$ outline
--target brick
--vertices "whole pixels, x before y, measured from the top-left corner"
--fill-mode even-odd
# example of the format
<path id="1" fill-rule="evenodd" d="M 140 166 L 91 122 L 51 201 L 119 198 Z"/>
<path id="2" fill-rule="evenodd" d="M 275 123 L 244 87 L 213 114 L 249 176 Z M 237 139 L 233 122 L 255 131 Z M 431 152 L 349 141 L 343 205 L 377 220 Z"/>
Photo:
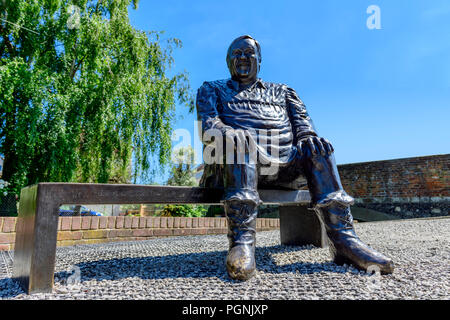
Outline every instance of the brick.
<path id="1" fill-rule="evenodd" d="M 186 228 L 193 228 L 194 220 L 195 219 L 191 217 L 187 217 L 186 220 Z"/>
<path id="2" fill-rule="evenodd" d="M 139 227 L 139 223 L 140 217 L 132 217 L 132 221 L 131 228 L 135 228 L 134 229 Z"/>
<path id="3" fill-rule="evenodd" d="M 72 226 L 72 217 L 60 217 L 61 223 L 60 231 L 66 231 L 71 230 Z"/>
<path id="4" fill-rule="evenodd" d="M 179 220 L 180 218 L 180 228 L 186 228 L 187 226 L 187 222 L 188 218 L 184 217 L 180 217 Z"/>
<path id="5" fill-rule="evenodd" d="M 172 229 L 162 228 L 158 228 L 160 229 L 153 229 L 153 235 L 156 236 L 170 236 L 174 233 L 172 233 Z"/>
<path id="6" fill-rule="evenodd" d="M 207 218 L 197 218 L 198 222 L 198 227 L 201 228 L 205 226 L 205 219 Z"/>
<path id="7" fill-rule="evenodd" d="M 257 229 L 261 228 L 261 219 L 259 218 L 257 218 L 256 224 L 256 228 L 259 228 Z"/>
<path id="8" fill-rule="evenodd" d="M 99 216 L 94 216 L 92 217 L 91 218 L 91 224 L 90 229 L 98 229 L 99 227 Z"/>
<path id="9" fill-rule="evenodd" d="M 147 221 L 146 217 L 140 217 L 139 220 L 139 228 L 146 228 L 146 221 Z"/>
<path id="10" fill-rule="evenodd" d="M 114 230 L 108 230 L 108 232 L 107 237 L 110 238 L 127 237 L 131 237 L 132 235 L 133 230 L 129 229 L 118 229 Z"/>
<path id="11" fill-rule="evenodd" d="M 110 217 L 104 216 L 100 217 L 99 218 L 99 229 L 106 229 L 108 225 L 108 218 Z"/>
<path id="12" fill-rule="evenodd" d="M 81 228 L 81 217 L 72 217 L 72 221 L 71 230 L 80 230 Z"/>
<path id="13" fill-rule="evenodd" d="M 0 217 L 0 233 L 2 231 L 3 221 L 4 218 L 2 217 Z"/>
<path id="14" fill-rule="evenodd" d="M 207 228 L 194 228 L 196 229 L 192 229 L 192 235 L 206 235 L 208 230 Z"/>
<path id="15" fill-rule="evenodd" d="M 175 228 L 180 228 L 180 217 L 174 217 L 173 226 Z"/>
<path id="16" fill-rule="evenodd" d="M 133 217 L 131 216 L 125 216 L 124 219 L 124 228 L 126 229 L 130 229 L 132 225 L 132 223 Z"/>
<path id="17" fill-rule="evenodd" d="M 116 223 L 116 218 L 115 216 L 106 217 L 108 218 L 107 227 L 107 229 L 115 229 Z"/>
<path id="18" fill-rule="evenodd" d="M 153 222 L 154 218 L 153 220 L 154 217 L 145 217 L 146 223 L 146 228 L 153 228 Z"/>
<path id="19" fill-rule="evenodd" d="M 212 217 L 208 218 L 209 220 L 209 226 L 210 228 L 214 228 L 215 226 L 215 222 L 216 218 Z"/>
<path id="20" fill-rule="evenodd" d="M 58 241 L 69 240 L 80 240 L 82 237 L 82 231 L 59 231 L 57 235 L 57 239 Z"/>
<path id="21" fill-rule="evenodd" d="M 167 228 L 173 228 L 174 226 L 174 217 L 167 217 Z"/>
<path id="22" fill-rule="evenodd" d="M 176 236 L 190 235 L 192 229 L 184 228 L 180 228 L 178 229 L 173 229 L 173 235 Z"/>
<path id="23" fill-rule="evenodd" d="M 15 233 L 0 233 L 0 243 L 5 244 L 14 243 L 15 241 Z"/>
<path id="24" fill-rule="evenodd" d="M 61 222 L 62 218 L 61 220 L 62 217 L 58 217 L 58 222 L 57 229 L 58 231 L 61 230 Z"/>
<path id="25" fill-rule="evenodd" d="M 87 231 L 84 231 L 82 236 L 84 240 L 85 239 L 96 239 L 107 238 L 108 234 L 108 231 L 106 230 L 91 230 Z"/>
<path id="26" fill-rule="evenodd" d="M 15 232 L 16 220 L 18 219 L 14 217 L 4 217 L 3 219 L 3 223 L 2 232 L 6 233 Z"/>
<path id="27" fill-rule="evenodd" d="M 167 228 L 167 217 L 161 217 L 160 220 L 160 228 Z"/>
<path id="28" fill-rule="evenodd" d="M 225 228 L 218 228 L 214 227 L 216 228 L 211 228 L 209 229 L 209 233 L 214 234 L 225 234 L 229 231 Z"/>
<path id="29" fill-rule="evenodd" d="M 189 218 L 192 219 L 192 228 L 198 228 L 199 226 L 199 218 Z"/>
<path id="30" fill-rule="evenodd" d="M 265 226 L 265 218 L 261 218 L 261 228 L 264 228 Z"/>
<path id="31" fill-rule="evenodd" d="M 132 235 L 135 237 L 146 237 L 153 236 L 153 229 L 135 229 L 134 231 L 133 229 Z"/>
<path id="32" fill-rule="evenodd" d="M 77 244 L 77 242 L 73 240 L 60 240 L 62 241 L 57 241 L 57 246 L 71 246 Z"/>
<path id="33" fill-rule="evenodd" d="M 116 229 L 120 229 L 124 227 L 124 225 L 125 217 L 123 216 L 120 216 L 116 217 Z"/>
<path id="34" fill-rule="evenodd" d="M 86 230 L 90 229 L 90 227 L 91 217 L 87 216 L 85 217 L 80 217 L 82 218 L 81 223 L 81 228 L 82 230 Z"/>
<path id="35" fill-rule="evenodd" d="M 109 242 L 109 240 L 107 239 L 85 239 L 81 240 L 82 242 L 82 244 L 93 244 Z"/>
<path id="36" fill-rule="evenodd" d="M 214 226 L 215 228 L 219 228 L 220 226 L 220 218 L 216 217 L 212 219 L 214 219 Z"/>
<path id="37" fill-rule="evenodd" d="M 160 228 L 160 225 L 161 217 L 152 217 L 154 218 L 153 221 L 153 228 Z"/>

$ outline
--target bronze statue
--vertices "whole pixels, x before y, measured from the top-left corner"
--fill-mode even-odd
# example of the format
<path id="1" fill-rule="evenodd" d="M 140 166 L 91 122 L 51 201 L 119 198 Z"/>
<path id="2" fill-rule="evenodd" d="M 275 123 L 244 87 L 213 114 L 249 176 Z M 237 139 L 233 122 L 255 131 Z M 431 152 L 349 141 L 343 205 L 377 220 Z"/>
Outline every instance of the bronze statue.
<path id="1" fill-rule="evenodd" d="M 260 201 L 257 188 L 300 188 L 306 184 L 311 194 L 311 205 L 326 229 L 331 253 L 336 264 L 351 264 L 362 270 L 367 270 L 369 266 L 376 266 L 384 274 L 393 272 L 394 266 L 391 260 L 363 243 L 355 233 L 350 209 L 353 199 L 344 191 L 340 180 L 333 153 L 334 149 L 328 140 L 319 137 L 308 114 L 304 104 L 293 89 L 285 85 L 266 82 L 258 78 L 261 61 L 261 49 L 259 43 L 247 34 L 234 40 L 229 47 L 226 60 L 232 79 L 204 82 L 197 94 L 197 113 L 202 126 L 204 147 L 215 143 L 215 147 L 227 149 L 222 160 L 206 164 L 200 186 L 224 188 L 224 209 L 227 217 L 229 246 L 226 265 L 229 276 L 234 279 L 247 280 L 253 275 L 256 267 L 254 258 L 257 210 Z M 230 141 L 233 145 L 232 152 L 228 148 Z M 266 170 L 275 164 L 276 170 Z M 225 141 L 227 146 L 223 147 Z"/>

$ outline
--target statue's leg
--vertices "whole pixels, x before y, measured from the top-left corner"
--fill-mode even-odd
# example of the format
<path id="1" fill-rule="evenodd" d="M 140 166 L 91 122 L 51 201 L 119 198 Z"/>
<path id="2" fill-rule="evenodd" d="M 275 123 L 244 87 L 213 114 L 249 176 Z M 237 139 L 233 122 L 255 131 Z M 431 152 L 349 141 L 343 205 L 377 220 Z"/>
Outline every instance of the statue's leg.
<path id="1" fill-rule="evenodd" d="M 353 219 L 350 210 L 350 205 L 353 204 L 353 198 L 348 195 L 344 190 L 342 186 L 333 154 L 323 156 L 319 154 L 313 154 L 309 148 L 305 148 L 305 153 L 299 159 L 303 166 L 303 171 L 307 180 L 312 200 L 313 207 L 318 217 L 324 226 L 327 234 L 329 247 L 335 263 L 340 264 L 351 264 L 360 269 L 365 271 L 372 270 L 379 271 L 384 274 L 393 272 L 394 266 L 392 260 L 377 252 L 362 242 L 356 234 L 353 225 Z"/>
<path id="2" fill-rule="evenodd" d="M 304 204 L 280 204 L 278 209 L 280 222 L 280 241 L 282 245 L 291 245 L 298 246 L 313 245 L 317 247 L 327 247 L 327 238 L 324 227 L 313 210 Z M 260 172 L 258 183 L 258 188 L 273 189 L 278 189 L 276 188 L 297 190 L 307 188 L 307 181 L 303 174 L 301 159 L 295 155 L 291 161 L 285 164 L 279 166 L 278 171 L 272 176 L 264 175 Z M 294 154 L 297 152 L 293 150 Z"/>
<path id="3" fill-rule="evenodd" d="M 228 224 L 228 229 L 229 249 L 226 260 L 226 266 L 229 276 L 233 279 L 242 280 L 246 280 L 252 277 L 256 269 L 255 254 L 256 227 L 257 207 L 260 201 L 257 189 L 257 176 L 256 165 L 248 164 L 224 164 L 224 185 L 225 189 L 224 206 Z"/>

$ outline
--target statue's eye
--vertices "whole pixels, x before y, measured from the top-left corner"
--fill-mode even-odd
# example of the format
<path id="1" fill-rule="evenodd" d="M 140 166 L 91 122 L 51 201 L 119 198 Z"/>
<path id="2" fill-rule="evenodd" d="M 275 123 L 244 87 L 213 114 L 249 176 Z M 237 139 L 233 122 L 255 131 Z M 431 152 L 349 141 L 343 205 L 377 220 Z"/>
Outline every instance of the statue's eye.
<path id="1" fill-rule="evenodd" d="M 241 50 L 234 50 L 233 53 L 233 55 L 240 55 L 241 54 Z"/>

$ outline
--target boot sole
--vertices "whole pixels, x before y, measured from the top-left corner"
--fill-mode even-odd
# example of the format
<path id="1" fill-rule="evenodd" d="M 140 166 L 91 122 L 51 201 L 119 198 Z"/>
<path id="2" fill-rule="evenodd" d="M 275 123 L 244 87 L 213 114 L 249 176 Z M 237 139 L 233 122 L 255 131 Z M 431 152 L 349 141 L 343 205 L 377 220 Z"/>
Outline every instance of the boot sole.
<path id="1" fill-rule="evenodd" d="M 362 267 L 358 265 L 348 258 L 344 256 L 340 255 L 336 255 L 333 261 L 338 265 L 345 265 L 343 264 L 351 265 L 358 269 L 359 270 L 367 272 L 367 268 Z M 383 266 L 379 266 L 380 272 L 383 275 L 392 274 L 393 272 L 393 267 L 389 267 L 383 268 Z M 390 270 L 385 270 L 387 268 Z"/>

